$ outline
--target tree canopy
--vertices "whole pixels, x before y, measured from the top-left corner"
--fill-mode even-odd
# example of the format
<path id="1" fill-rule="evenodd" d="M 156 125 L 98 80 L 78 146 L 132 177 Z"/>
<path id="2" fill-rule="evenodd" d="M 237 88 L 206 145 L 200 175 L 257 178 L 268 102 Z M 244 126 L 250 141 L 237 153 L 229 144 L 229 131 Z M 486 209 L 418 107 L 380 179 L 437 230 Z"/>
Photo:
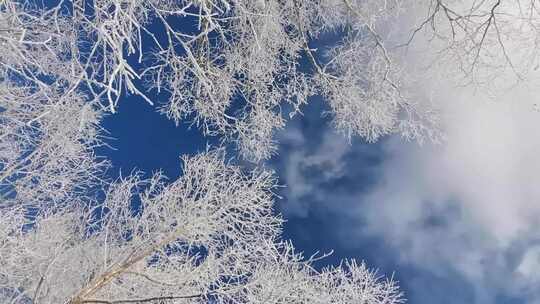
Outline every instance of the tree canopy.
<path id="1" fill-rule="evenodd" d="M 185 302 L 236 303 L 402 303 L 402 296 L 394 281 L 381 279 L 364 264 L 345 260 L 341 266 L 317 270 L 311 265 L 318 257 L 305 258 L 280 238 L 282 218 L 273 211 L 275 180 L 273 173 L 260 169 L 249 171 L 228 161 L 223 148 L 215 147 L 199 155 L 183 158 L 183 176 L 167 183 L 159 173 L 146 180 L 136 173 L 112 182 L 104 173 L 108 166 L 107 160 L 96 158 L 94 148 L 106 144 L 101 119 L 118 111 L 125 96 L 137 95 L 177 124 L 188 122 L 201 129 L 206 136 L 217 136 L 224 145 L 235 145 L 239 157 L 259 164 L 277 152 L 274 135 L 316 95 L 325 99 L 333 125 L 348 138 L 358 136 L 371 143 L 390 133 L 420 141 L 438 138 L 437 113 L 426 104 L 414 99 L 407 89 L 414 77 L 403 67 L 404 51 L 420 38 L 438 53 L 429 64 L 445 64 L 469 83 L 484 84 L 493 81 L 501 70 L 512 70 L 518 79 L 525 78 L 530 67 L 537 65 L 536 41 L 538 21 L 537 1 L 345 0 L 281 1 L 277 0 L 66 0 L 45 2 L 0 0 L 0 300 L 4 303 L 181 303 Z M 411 30 L 396 29 L 394 25 L 404 15 L 413 21 Z M 406 33 L 408 38 L 396 44 L 392 33 Z M 427 13 L 416 17 L 414 10 Z"/>

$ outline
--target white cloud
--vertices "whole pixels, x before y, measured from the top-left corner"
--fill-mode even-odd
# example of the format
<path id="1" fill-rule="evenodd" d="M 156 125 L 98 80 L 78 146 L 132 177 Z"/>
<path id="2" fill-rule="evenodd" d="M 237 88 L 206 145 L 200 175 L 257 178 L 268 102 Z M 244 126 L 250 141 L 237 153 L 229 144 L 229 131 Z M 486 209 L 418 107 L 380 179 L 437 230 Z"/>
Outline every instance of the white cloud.
<path id="1" fill-rule="evenodd" d="M 292 145 L 293 149 L 285 157 L 284 169 L 282 173 L 286 188 L 285 193 L 289 203 L 282 205 L 284 213 L 295 216 L 306 217 L 310 208 L 308 200 L 304 200 L 305 196 L 310 196 L 312 200 L 319 200 L 326 196 L 325 190 L 318 187 L 321 183 L 338 178 L 344 174 L 345 168 L 342 159 L 345 154 L 349 149 L 345 139 L 341 136 L 330 130 L 325 130 L 321 137 L 321 143 L 314 146 L 307 143 L 307 140 L 299 129 L 293 126 L 286 129 L 280 135 L 280 142 L 286 144 Z M 317 172 L 317 176 L 309 176 L 309 170 Z"/>
<path id="2" fill-rule="evenodd" d="M 442 108 L 443 125 L 448 140 L 440 145 L 420 146 L 395 138 L 383 143 L 385 160 L 374 169 L 366 170 L 366 162 L 355 163 L 350 154 L 369 154 L 370 145 L 356 144 L 350 147 L 345 139 L 326 128 L 319 143 L 315 144 L 295 127 L 287 128 L 281 141 L 292 146 L 290 153 L 283 155 L 282 175 L 287 186 L 284 193 L 289 201 L 283 207 L 288 216 L 308 216 L 311 208 L 322 208 L 347 218 L 356 217 L 359 224 L 355 227 L 343 227 L 348 237 L 343 239 L 343 246 L 355 246 L 350 237 L 350 229 L 357 229 L 359 238 L 368 235 L 380 238 L 394 248 L 401 262 L 441 277 L 456 274 L 464 278 L 474 290 L 476 303 L 494 303 L 497 293 L 540 301 L 540 292 L 536 287 L 540 280 L 540 232 L 536 232 L 540 218 L 540 162 L 537 158 L 540 152 L 540 114 L 531 107 L 538 97 L 535 90 L 521 88 L 498 100 L 489 99 L 468 90 L 445 89 L 439 86 L 439 94 L 434 98 Z M 355 173 L 363 170 L 374 175 L 378 183 L 366 191 L 364 179 L 354 180 Z M 344 191 L 334 188 L 344 178 L 348 189 Z"/>
<path id="3" fill-rule="evenodd" d="M 350 185 L 351 191 L 336 195 L 332 190 L 321 187 L 302 171 L 309 162 L 325 163 L 326 180 L 336 180 L 363 165 L 351 163 L 346 157 L 352 151 L 365 151 L 365 145 L 349 146 L 329 131 L 324 138 L 321 147 L 312 152 L 299 145 L 287 157 L 285 172 L 289 191 L 286 195 L 294 207 L 292 214 L 306 214 L 310 207 L 307 201 L 298 202 L 301 197 L 314 193 L 325 201 L 334 212 L 358 219 L 358 226 L 344 229 L 358 229 L 358 238 L 367 234 L 383 239 L 395 249 L 402 262 L 441 277 L 452 275 L 461 276 L 475 291 L 475 303 L 488 304 L 495 303 L 497 296 L 504 295 L 526 299 L 527 303 L 540 303 L 540 197 L 540 113 L 537 106 L 540 102 L 540 92 L 538 71 L 528 75 L 529 79 L 517 85 L 509 86 L 511 75 L 498 75 L 498 83 L 506 82 L 496 94 L 481 93 L 471 88 L 456 87 L 437 76 L 446 74 L 441 70 L 432 70 L 414 88 L 415 96 L 428 96 L 441 109 L 442 127 L 448 139 L 442 144 L 421 146 L 394 138 L 383 144 L 387 157 L 375 172 L 378 182 L 366 193 L 365 188 L 354 192 L 355 184 Z M 429 60 L 410 51 L 411 66 Z M 354 246 L 350 239 L 343 239 L 344 246 Z M 357 187 L 363 184 L 365 180 L 357 180 Z M 517 48 L 509 44 L 509 49 Z"/>
<path id="4" fill-rule="evenodd" d="M 285 179 L 288 189 L 286 194 L 290 204 L 285 210 L 290 215 L 307 216 L 310 202 L 324 202 L 330 210 L 348 217 L 357 216 L 359 237 L 366 234 L 379 237 L 394 247 L 402 262 L 441 276 L 453 273 L 463 277 L 475 289 L 475 303 L 494 303 L 496 296 L 502 294 L 527 298 L 529 302 L 540 301 L 540 291 L 536 288 L 540 282 L 540 251 L 538 243 L 540 235 L 536 228 L 540 222 L 540 113 L 534 110 L 534 104 L 539 104 L 540 90 L 523 84 L 494 99 L 478 93 L 471 89 L 457 88 L 451 85 L 424 81 L 422 86 L 416 88 L 418 95 L 431 95 L 433 100 L 441 109 L 443 129 L 448 139 L 442 144 L 420 146 L 394 138 L 383 144 L 387 157 L 376 172 L 378 182 L 369 192 L 353 190 L 366 182 L 361 179 L 350 185 L 351 191 L 338 193 L 320 185 L 350 175 L 349 171 L 363 170 L 346 158 L 349 153 L 364 151 L 365 145 L 349 146 L 344 139 L 330 131 L 325 131 L 321 144 L 311 151 L 304 137 L 286 158 Z M 304 171 L 311 166 L 317 168 L 320 178 L 314 180 L 311 172 Z M 298 130 L 290 130 L 298 141 Z M 344 240 L 344 246 L 350 246 L 351 239 Z"/>
<path id="5" fill-rule="evenodd" d="M 540 293 L 533 288 L 539 281 L 531 275 L 539 271 L 538 250 L 524 248 L 517 254 L 519 263 L 510 263 L 507 256 L 517 242 L 533 241 L 538 238 L 537 225 L 540 220 L 540 113 L 534 110 L 534 104 L 539 102 L 540 90 L 522 85 L 495 99 L 476 93 L 471 89 L 442 86 L 439 82 L 434 100 L 441 109 L 443 128 L 448 140 L 441 145 L 420 147 L 414 144 L 405 144 L 396 138 L 385 146 L 391 157 L 385 161 L 382 167 L 382 180 L 369 194 L 357 196 L 357 216 L 365 221 L 370 232 L 385 238 L 399 251 L 403 261 L 434 272 L 456 271 L 468 279 L 476 289 L 477 303 L 493 303 L 497 291 L 503 294 L 520 294 L 530 299 L 540 300 Z M 427 83 L 418 90 L 433 91 L 433 87 Z"/>
<path id="6" fill-rule="evenodd" d="M 522 275 L 529 280 L 533 281 L 538 282 L 540 281 L 540 246 L 533 246 L 525 253 L 520 263 L 517 268 L 517 272 Z"/>
<path id="7" fill-rule="evenodd" d="M 540 233 L 537 228 L 540 220 L 540 113 L 537 106 L 540 102 L 539 73 L 531 66 L 527 66 L 527 50 L 521 47 L 530 42 L 506 37 L 506 49 L 526 72 L 527 78 L 516 85 L 515 76 L 511 70 L 496 75 L 496 82 L 491 83 L 492 92 L 487 92 L 488 85 L 477 90 L 471 87 L 459 87 L 449 82 L 446 66 L 433 66 L 429 72 L 410 69 L 428 61 L 433 48 L 420 37 L 415 42 L 422 50 L 420 54 L 409 48 L 408 67 L 413 75 L 423 74 L 422 79 L 416 82 L 413 91 L 416 96 L 430 96 L 430 100 L 440 109 L 442 116 L 442 128 L 448 139 L 442 144 L 421 147 L 394 139 L 384 145 L 390 157 L 381 165 L 381 181 L 367 194 L 359 192 L 356 196 L 356 217 L 367 226 L 359 226 L 359 235 L 367 233 L 382 237 L 398 251 L 402 261 L 439 275 L 456 273 L 466 279 L 475 289 L 476 303 L 494 303 L 497 296 L 502 294 L 527 299 L 527 303 L 540 302 L 540 291 L 537 287 L 540 282 Z"/>

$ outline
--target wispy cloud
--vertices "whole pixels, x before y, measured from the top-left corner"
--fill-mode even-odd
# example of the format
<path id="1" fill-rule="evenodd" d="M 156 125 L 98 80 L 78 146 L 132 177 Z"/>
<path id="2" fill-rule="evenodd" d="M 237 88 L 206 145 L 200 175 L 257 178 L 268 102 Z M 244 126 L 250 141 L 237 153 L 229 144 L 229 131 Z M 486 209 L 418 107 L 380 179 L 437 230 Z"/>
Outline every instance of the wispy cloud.
<path id="1" fill-rule="evenodd" d="M 382 158 L 380 152 L 372 146 L 364 145 L 352 146 L 348 144 L 347 139 L 334 131 L 321 119 L 320 112 L 307 114 L 301 120 L 310 127 L 303 127 L 298 121 L 294 121 L 282 132 L 278 135 L 281 148 L 280 154 L 273 164 L 279 172 L 280 177 L 285 187 L 282 192 L 287 201 L 281 205 L 283 212 L 290 216 L 307 217 L 311 213 L 316 211 L 333 212 L 347 207 L 351 203 L 350 199 L 363 189 L 369 188 L 374 182 L 373 178 L 375 175 L 373 171 Z M 351 163 L 363 163 L 362 168 L 350 168 Z"/>
<path id="2" fill-rule="evenodd" d="M 398 257 L 398 263 L 414 269 L 415 276 L 402 276 L 403 283 L 413 290 L 411 303 L 474 303 L 478 304 L 507 303 L 540 303 L 540 187 L 540 113 L 537 106 L 540 102 L 539 75 L 530 74 L 531 79 L 511 87 L 510 75 L 498 74 L 497 93 L 491 95 L 469 88 L 459 87 L 443 79 L 444 67 L 434 66 L 429 72 L 407 68 L 411 74 L 424 76 L 412 88 L 412 94 L 420 100 L 428 98 L 440 110 L 442 131 L 446 134 L 446 140 L 441 145 L 406 143 L 398 138 L 391 138 L 372 146 L 357 141 L 351 145 L 321 122 L 317 114 L 304 117 L 308 125 L 318 125 L 305 130 L 298 124 L 291 124 L 282 135 L 283 151 L 276 165 L 287 186 L 283 193 L 286 198 L 283 209 L 289 216 L 317 217 L 320 212 L 332 213 L 337 220 L 343 219 L 348 225 L 335 225 L 342 237 L 342 247 L 353 247 L 358 243 L 350 239 L 353 230 L 358 239 L 375 237 L 385 242 L 394 252 L 380 252 L 381 256 Z M 417 56 L 411 48 L 408 59 L 411 67 L 427 62 L 426 53 Z M 416 40 L 425 53 L 430 51 L 430 45 Z M 519 55 L 518 44 L 507 47 Z"/>
<path id="3" fill-rule="evenodd" d="M 401 254 L 403 260 L 435 272 L 458 271 L 476 287 L 477 303 L 493 303 L 498 293 L 515 294 L 531 299 L 540 299 L 540 293 L 535 287 L 538 280 L 537 272 L 529 268 L 539 266 L 540 252 L 536 244 L 540 234 L 536 229 L 540 216 L 540 162 L 537 158 L 540 150 L 540 139 L 537 135 L 540 128 L 540 113 L 533 111 L 532 106 L 537 95 L 535 91 L 519 89 L 498 100 L 492 100 L 476 95 L 472 91 L 454 89 L 438 96 L 444 116 L 443 124 L 448 140 L 442 146 L 420 147 L 395 141 L 385 146 L 390 156 L 383 164 L 381 182 L 367 195 L 359 197 L 357 215 L 367 221 L 370 232 L 386 236 Z"/>
<path id="4" fill-rule="evenodd" d="M 386 241 L 399 257 L 399 262 L 424 272 L 427 276 L 411 278 L 411 284 L 428 290 L 416 293 L 420 298 L 411 300 L 422 303 L 438 300 L 442 292 L 432 287 L 421 287 L 431 280 L 428 273 L 439 278 L 450 277 L 461 279 L 463 284 L 472 290 L 468 303 L 507 303 L 507 298 L 518 298 L 530 303 L 540 303 L 540 233 L 537 228 L 540 221 L 540 113 L 534 110 L 540 91 L 522 86 L 494 100 L 471 90 L 438 85 L 433 100 L 441 108 L 443 129 L 448 139 L 443 144 L 421 146 L 394 138 L 374 146 L 357 142 L 351 146 L 341 137 L 325 127 L 304 132 L 294 125 L 287 129 L 282 139 L 288 150 L 281 156 L 280 171 L 288 188 L 283 192 L 287 199 L 283 209 L 290 216 L 310 216 L 315 209 L 336 214 L 348 219 L 356 219 L 356 225 L 341 227 L 343 235 L 343 246 L 351 246 L 350 230 L 355 228 L 358 237 L 378 237 Z M 450 286 L 447 295 L 458 292 Z M 421 90 L 433 90 L 427 83 Z"/>

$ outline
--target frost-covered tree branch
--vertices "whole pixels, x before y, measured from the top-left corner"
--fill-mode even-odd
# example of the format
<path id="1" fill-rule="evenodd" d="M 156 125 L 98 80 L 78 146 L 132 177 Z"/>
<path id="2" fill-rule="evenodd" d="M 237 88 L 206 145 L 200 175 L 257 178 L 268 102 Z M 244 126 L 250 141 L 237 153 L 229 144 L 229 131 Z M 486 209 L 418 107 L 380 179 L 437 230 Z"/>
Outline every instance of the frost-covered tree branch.
<path id="1" fill-rule="evenodd" d="M 311 264 L 315 257 L 305 259 L 293 250 L 292 244 L 278 241 L 282 220 L 272 212 L 274 179 L 270 172 L 262 171 L 244 172 L 238 167 L 225 163 L 223 151 L 215 151 L 184 159 L 183 177 L 166 185 L 160 173 L 145 181 L 136 174 L 122 179 L 110 185 L 102 202 L 74 204 L 59 212 L 41 213 L 32 228 L 24 228 L 26 218 L 21 208 L 8 208 L 0 218 L 1 245 L 0 250 L 0 299 L 9 303 L 137 303 L 167 301 L 175 303 L 212 301 L 218 303 L 352 303 L 360 301 L 390 304 L 403 302 L 401 294 L 393 281 L 381 281 L 377 275 L 362 265 L 350 260 L 339 267 L 315 271 Z"/>
<path id="2" fill-rule="evenodd" d="M 538 8 L 540 4 L 537 0 L 506 1 L 502 0 L 478 1 L 458 1 L 432 0 L 418 2 L 412 6 L 411 10 L 418 9 L 423 12 L 424 16 L 418 16 L 416 25 L 404 45 L 412 45 L 421 34 L 431 42 L 430 46 L 437 51 L 438 56 L 433 60 L 433 64 L 437 64 L 447 67 L 448 75 L 458 72 L 468 84 L 484 86 L 491 86 L 495 83 L 501 84 L 496 80 L 510 74 L 514 75 L 513 79 L 503 79 L 501 83 L 523 81 L 538 65 L 538 27 L 540 20 Z"/>
<path id="3" fill-rule="evenodd" d="M 58 103 L 74 92 L 84 92 L 85 98 L 94 101 L 101 111 L 116 112 L 120 98 L 126 94 L 136 94 L 152 105 L 155 94 L 167 102 L 158 106 L 162 112 L 177 123 L 189 121 L 198 126 L 208 135 L 217 135 L 225 142 L 235 142 L 241 154 L 248 159 L 258 161 L 269 158 L 277 149 L 272 135 L 286 124 L 287 114 L 292 117 L 315 95 L 324 95 L 329 103 L 335 126 L 349 136 L 358 135 L 372 141 L 386 134 L 395 133 L 421 138 L 429 134 L 406 132 L 403 126 L 414 125 L 417 130 L 433 128 L 432 122 L 420 119 L 421 115 L 399 115 L 403 113 L 423 112 L 417 103 L 411 101 L 402 87 L 399 69 L 384 41 L 383 32 L 379 27 L 399 12 L 400 1 L 319 0 L 315 1 L 222 0 L 218 1 L 123 1 L 119 0 L 79 1 L 60 0 L 54 7 L 32 8 L 30 4 L 5 0 L 1 6 L 0 41 L 8 50 L 0 62 L 4 74 L 9 78 L 20 78 L 36 89 L 47 91 L 54 83 L 60 100 L 49 102 Z M 310 48 L 324 35 L 334 35 L 342 38 L 342 42 L 328 53 Z M 301 65 L 303 56 L 310 58 L 311 67 Z"/>

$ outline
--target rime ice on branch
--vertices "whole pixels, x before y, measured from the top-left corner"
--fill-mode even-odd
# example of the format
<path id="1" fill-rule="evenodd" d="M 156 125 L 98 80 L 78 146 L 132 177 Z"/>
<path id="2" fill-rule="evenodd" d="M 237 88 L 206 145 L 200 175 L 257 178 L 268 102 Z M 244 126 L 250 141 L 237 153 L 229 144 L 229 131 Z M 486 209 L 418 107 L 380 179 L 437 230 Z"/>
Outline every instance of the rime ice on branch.
<path id="1" fill-rule="evenodd" d="M 5 303 L 164 303 L 293 303 L 354 303 L 358 302 L 387 304 L 402 303 L 402 297 L 394 282 L 382 280 L 362 263 L 348 261 L 339 266 L 316 271 L 311 265 L 315 257 L 306 259 L 294 251 L 292 244 L 278 241 L 282 220 L 272 210 L 275 181 L 272 173 L 264 171 L 243 172 L 240 168 L 226 163 L 223 152 L 219 150 L 184 159 L 183 177 L 165 185 L 162 175 L 157 174 L 145 181 L 136 174 L 109 184 L 103 201 L 89 204 L 74 204 L 53 213 L 41 213 L 35 217 L 31 228 L 23 229 L 26 219 L 22 209 L 10 208 L 0 216 L 0 235 L 2 242 L 0 248 L 0 299 Z"/>
<path id="2" fill-rule="evenodd" d="M 152 105 L 151 94 L 157 94 L 168 101 L 159 105 L 161 111 L 176 122 L 187 121 L 199 126 L 207 135 L 218 135 L 224 142 L 235 142 L 241 154 L 247 159 L 258 161 L 269 158 L 277 149 L 272 135 L 286 124 L 283 109 L 289 105 L 294 110 L 286 112 L 291 116 L 299 112 L 312 95 L 323 95 L 328 102 L 335 126 L 349 137 L 358 135 L 372 142 L 384 135 L 397 132 L 409 138 L 429 137 L 433 123 L 418 105 L 410 100 L 402 89 L 399 69 L 378 28 L 398 13 L 401 2 L 397 0 L 387 1 L 320 0 L 316 1 L 246 1 L 224 0 L 186 1 L 123 1 L 119 0 L 77 1 L 63 0 L 54 7 L 33 9 L 29 4 L 3 0 L 0 15 L 0 43 L 6 51 L 0 56 L 1 72 L 9 78 L 15 77 L 34 90 L 49 91 L 51 86 L 61 95 L 81 91 L 103 111 L 116 112 L 121 95 L 136 94 Z M 321 36 L 332 34 L 343 39 L 327 53 L 312 48 Z M 305 66 L 300 65 L 300 58 L 306 58 Z M 49 103 L 58 103 L 51 96 Z"/>

